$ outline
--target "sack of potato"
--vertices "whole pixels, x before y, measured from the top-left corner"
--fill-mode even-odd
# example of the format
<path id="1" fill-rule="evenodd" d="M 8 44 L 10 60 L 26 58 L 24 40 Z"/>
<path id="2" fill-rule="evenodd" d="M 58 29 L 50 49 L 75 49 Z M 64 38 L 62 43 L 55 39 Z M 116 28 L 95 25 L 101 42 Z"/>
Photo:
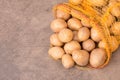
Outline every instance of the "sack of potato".
<path id="1" fill-rule="evenodd" d="M 102 68 L 108 64 L 112 55 L 112 53 L 118 49 L 120 42 L 120 0 L 69 0 L 69 2 L 56 5 L 53 9 L 54 14 L 55 18 L 51 23 L 50 27 L 54 33 L 50 36 L 50 42 L 51 46 L 48 52 L 51 57 L 56 60 L 61 60 L 64 67 L 66 68 L 70 68 L 76 65 L 83 68 Z"/>

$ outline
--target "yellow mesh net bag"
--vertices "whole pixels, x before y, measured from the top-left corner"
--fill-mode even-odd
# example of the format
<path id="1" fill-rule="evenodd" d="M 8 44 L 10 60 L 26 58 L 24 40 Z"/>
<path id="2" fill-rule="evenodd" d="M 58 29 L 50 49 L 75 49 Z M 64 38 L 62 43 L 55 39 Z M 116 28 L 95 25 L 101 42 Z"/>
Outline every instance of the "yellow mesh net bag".
<path id="1" fill-rule="evenodd" d="M 81 2 L 81 0 L 79 0 L 78 0 L 78 2 L 79 3 L 79 2 L 80 1 L 80 3 L 81 4 L 75 4 L 71 1 L 69 2 L 71 3 L 64 3 L 56 5 L 53 9 L 54 13 L 54 15 L 56 15 L 56 11 L 59 10 L 61 10 L 72 15 L 72 17 L 74 17 L 81 20 L 82 22 L 82 20 L 86 23 L 91 25 L 89 26 L 91 26 L 96 29 L 101 37 L 103 42 L 106 43 L 105 47 L 107 54 L 107 58 L 104 64 L 96 68 L 101 68 L 105 66 L 109 63 L 112 53 L 119 47 L 120 41 L 120 34 L 118 35 L 111 34 L 110 28 L 109 25 L 110 27 L 108 20 L 112 18 L 110 18 L 111 14 L 112 13 L 110 13 L 113 8 L 119 6 L 120 6 L 120 3 L 116 3 L 115 5 L 112 5 L 108 7 L 107 8 L 105 11 L 106 12 L 99 11 L 99 9 L 97 9 L 97 8 L 93 6 L 94 5 L 90 3 L 86 0 L 84 0 Z M 87 67 L 88 68 L 92 68 L 89 64 Z M 115 30 L 114 32 L 116 32 Z"/>

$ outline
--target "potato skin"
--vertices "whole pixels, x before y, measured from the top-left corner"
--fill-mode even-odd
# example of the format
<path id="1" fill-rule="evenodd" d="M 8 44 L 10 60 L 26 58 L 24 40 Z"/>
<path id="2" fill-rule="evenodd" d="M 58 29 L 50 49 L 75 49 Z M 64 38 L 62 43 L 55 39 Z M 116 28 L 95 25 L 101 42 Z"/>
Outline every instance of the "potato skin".
<path id="1" fill-rule="evenodd" d="M 107 26 L 110 27 L 115 21 L 115 17 L 112 15 L 110 13 L 106 21 Z"/>
<path id="2" fill-rule="evenodd" d="M 62 62 L 63 66 L 67 69 L 73 67 L 74 66 L 74 62 L 71 55 L 67 54 L 66 54 L 62 56 Z"/>
<path id="3" fill-rule="evenodd" d="M 94 28 L 92 28 L 91 31 L 91 36 L 92 40 L 96 41 L 97 42 L 101 41 L 101 36 L 100 36 L 98 31 Z"/>
<path id="4" fill-rule="evenodd" d="M 111 9 L 111 13 L 113 16 L 120 17 L 120 6 L 117 6 Z M 120 0 L 110 0 L 109 3 L 109 7 L 113 5 L 116 5 Z"/>
<path id="5" fill-rule="evenodd" d="M 67 28 L 67 22 L 66 24 L 65 20 L 61 19 L 56 19 L 52 21 L 51 24 L 51 28 L 53 32 L 60 32 L 62 29 Z"/>
<path id="6" fill-rule="evenodd" d="M 81 4 L 83 0 L 69 0 L 69 2 L 75 5 L 77 5 Z"/>
<path id="7" fill-rule="evenodd" d="M 65 53 L 63 49 L 64 48 L 58 47 L 53 47 L 49 49 L 48 53 L 53 59 L 57 60 L 62 58 L 62 57 Z"/>
<path id="8" fill-rule="evenodd" d="M 51 35 L 50 38 L 50 43 L 55 46 L 62 46 L 64 44 L 59 40 L 58 35 L 58 33 L 55 33 Z"/>
<path id="9" fill-rule="evenodd" d="M 82 25 L 86 27 L 91 28 L 90 21 L 90 19 L 88 17 L 84 17 L 86 18 L 81 20 Z"/>
<path id="10" fill-rule="evenodd" d="M 89 53 L 87 51 L 83 50 L 76 50 L 72 52 L 72 57 L 75 62 L 80 66 L 86 66 L 88 64 L 89 58 Z"/>
<path id="11" fill-rule="evenodd" d="M 78 37 L 80 41 L 84 41 L 88 39 L 90 36 L 90 30 L 88 28 L 84 27 L 83 27 L 79 29 L 78 33 Z"/>
<path id="12" fill-rule="evenodd" d="M 93 40 L 89 39 L 87 40 L 82 43 L 83 49 L 88 50 L 86 51 L 90 51 L 94 49 L 95 47 L 95 42 Z"/>
<path id="13" fill-rule="evenodd" d="M 65 12 L 61 10 L 57 10 L 56 12 L 56 16 L 57 18 L 61 18 L 65 20 L 67 20 L 72 16 L 70 14 L 66 13 Z"/>
<path id="14" fill-rule="evenodd" d="M 111 36 L 110 40 L 111 38 L 111 51 L 113 52 L 117 50 L 119 46 L 119 42 L 118 41 L 115 37 L 116 36 Z"/>
<path id="15" fill-rule="evenodd" d="M 100 41 L 98 45 L 99 48 L 101 48 L 105 49 L 106 47 L 106 43 L 104 41 Z"/>
<path id="16" fill-rule="evenodd" d="M 106 59 L 106 51 L 105 50 L 101 48 L 96 48 L 98 49 L 94 49 L 91 53 L 90 58 L 90 64 L 91 66 L 96 68 L 102 65 L 102 63 L 103 65 Z"/>
<path id="17" fill-rule="evenodd" d="M 75 18 L 72 18 L 68 20 L 68 27 L 72 30 L 79 30 L 82 26 L 81 22 L 79 22 L 81 21 Z"/>
<path id="18" fill-rule="evenodd" d="M 69 29 L 66 28 L 66 29 L 61 30 L 58 35 L 59 38 L 61 42 L 65 42 L 63 43 L 71 41 L 73 38 L 73 32 Z"/>
<path id="19" fill-rule="evenodd" d="M 111 30 L 111 32 L 115 35 L 120 35 L 120 22 L 116 22 L 112 25 Z"/>
<path id="20" fill-rule="evenodd" d="M 106 5 L 108 0 L 88 0 L 88 3 L 89 1 L 92 5 L 96 6 L 101 7 Z"/>
<path id="21" fill-rule="evenodd" d="M 78 43 L 80 42 L 74 41 L 69 41 L 71 42 L 66 43 L 64 47 L 65 52 L 69 54 L 73 54 L 71 53 L 75 50 L 80 50 L 81 48 L 80 44 Z"/>

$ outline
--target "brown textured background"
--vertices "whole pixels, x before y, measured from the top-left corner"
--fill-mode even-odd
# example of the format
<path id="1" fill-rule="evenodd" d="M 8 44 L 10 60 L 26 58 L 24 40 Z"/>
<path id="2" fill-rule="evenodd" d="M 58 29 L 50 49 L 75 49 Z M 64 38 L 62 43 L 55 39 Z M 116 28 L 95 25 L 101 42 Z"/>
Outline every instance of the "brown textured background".
<path id="1" fill-rule="evenodd" d="M 52 6 L 58 3 L 66 1 L 64 0 L 0 0 L 0 80 L 120 80 L 120 57 L 119 52 L 120 54 L 120 49 L 116 51 L 113 55 L 109 65 L 106 67 L 102 69 L 98 70 L 79 70 L 75 68 L 70 69 L 68 70 L 64 69 L 60 62 L 55 61 L 51 59 L 48 55 L 47 51 L 49 47 L 49 36 L 50 36 L 52 32 L 49 27 L 50 22 L 53 18 L 51 10 Z"/>

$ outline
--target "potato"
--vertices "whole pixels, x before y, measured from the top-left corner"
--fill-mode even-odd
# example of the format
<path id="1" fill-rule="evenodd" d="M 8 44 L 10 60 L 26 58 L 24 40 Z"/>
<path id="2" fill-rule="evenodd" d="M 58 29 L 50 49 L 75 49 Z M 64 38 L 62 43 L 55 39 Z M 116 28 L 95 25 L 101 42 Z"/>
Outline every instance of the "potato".
<path id="1" fill-rule="evenodd" d="M 113 7 L 111 10 L 111 13 L 113 16 L 120 17 L 120 6 L 115 6 L 117 7 Z M 118 2 L 115 0 L 110 0 L 109 6 L 112 6 L 117 4 Z"/>
<path id="2" fill-rule="evenodd" d="M 62 58 L 62 57 L 65 53 L 63 49 L 64 48 L 58 47 L 53 47 L 49 49 L 48 53 L 53 59 L 57 60 Z"/>
<path id="3" fill-rule="evenodd" d="M 111 46 L 111 51 L 113 52 L 117 50 L 119 46 L 119 42 L 118 41 L 115 37 L 116 36 L 111 36 L 110 40 L 111 38 L 111 43 L 110 41 L 111 45 L 110 48 Z"/>
<path id="4" fill-rule="evenodd" d="M 120 2 L 120 0 L 116 0 L 119 2 Z"/>
<path id="5" fill-rule="evenodd" d="M 109 15 L 107 18 L 106 22 L 105 22 L 109 28 L 115 21 L 115 17 L 110 14 Z"/>
<path id="6" fill-rule="evenodd" d="M 84 41 L 88 39 L 90 36 L 90 30 L 88 28 L 84 27 L 83 27 L 79 29 L 78 33 L 78 37 L 80 41 Z"/>
<path id="7" fill-rule="evenodd" d="M 101 37 L 99 33 L 101 33 L 99 31 L 94 28 L 92 28 L 91 31 L 91 36 L 92 40 L 96 41 L 97 42 L 101 41 Z"/>
<path id="8" fill-rule="evenodd" d="M 98 49 L 94 49 L 91 53 L 90 58 L 90 64 L 91 66 L 96 68 L 100 66 L 105 63 L 106 57 L 106 51 L 105 50 L 101 48 L 96 48 Z"/>
<path id="9" fill-rule="evenodd" d="M 60 41 L 58 37 L 58 33 L 55 33 L 51 35 L 50 38 L 50 43 L 55 46 L 62 46 L 63 44 L 64 43 Z"/>
<path id="10" fill-rule="evenodd" d="M 82 66 L 86 66 L 88 64 L 89 58 L 89 53 L 87 51 L 83 50 L 76 50 L 72 52 L 72 57 L 73 59 L 78 65 Z"/>
<path id="11" fill-rule="evenodd" d="M 114 16 L 110 14 L 109 13 L 106 17 L 105 15 L 106 19 L 104 21 L 104 25 L 105 23 L 107 27 L 110 28 L 110 27 L 115 21 L 116 20 Z M 106 12 L 109 7 L 110 6 L 106 6 L 102 8 L 103 14 Z"/>
<path id="12" fill-rule="evenodd" d="M 114 7 L 111 11 L 112 15 L 118 17 L 120 17 L 120 7 Z"/>
<path id="13" fill-rule="evenodd" d="M 68 54 L 64 54 L 62 57 L 62 63 L 64 67 L 68 69 L 69 68 L 73 67 L 74 66 L 74 62 L 71 55 Z"/>
<path id="14" fill-rule="evenodd" d="M 70 18 L 70 14 L 67 13 L 61 10 L 57 10 L 56 12 L 56 16 L 57 18 L 61 18 L 65 20 L 68 20 Z"/>
<path id="15" fill-rule="evenodd" d="M 75 50 L 80 50 L 81 48 L 80 44 L 78 43 L 80 42 L 74 41 L 69 41 L 71 42 L 66 43 L 64 47 L 65 52 L 69 54 L 73 54 L 71 53 Z"/>
<path id="16" fill-rule="evenodd" d="M 82 25 L 86 27 L 91 28 L 90 21 L 91 20 L 87 17 L 83 18 L 85 19 L 81 19 L 81 21 Z"/>
<path id="17" fill-rule="evenodd" d="M 72 40 L 73 38 L 73 32 L 69 29 L 64 29 L 60 31 L 58 35 L 59 38 L 61 42 L 68 42 Z"/>
<path id="18" fill-rule="evenodd" d="M 117 40 L 114 36 L 112 36 L 108 39 L 111 41 L 110 44 L 111 52 L 113 52 L 117 50 L 119 46 L 119 42 Z M 99 48 L 101 48 L 105 49 L 107 44 L 105 42 L 101 41 L 100 41 L 98 45 Z"/>
<path id="19" fill-rule="evenodd" d="M 89 39 L 87 40 L 82 43 L 83 49 L 88 50 L 86 51 L 90 51 L 94 49 L 95 47 L 95 42 L 93 40 Z"/>
<path id="20" fill-rule="evenodd" d="M 53 31 L 54 32 L 58 32 L 67 27 L 67 22 L 66 24 L 65 20 L 61 19 L 56 19 L 52 21 L 51 24 L 51 28 Z"/>
<path id="21" fill-rule="evenodd" d="M 75 5 L 77 5 L 81 4 L 83 0 L 69 0 L 69 2 Z"/>
<path id="22" fill-rule="evenodd" d="M 106 47 L 106 43 L 104 41 L 100 41 L 98 45 L 99 48 L 101 48 L 105 49 Z"/>
<path id="23" fill-rule="evenodd" d="M 95 6 L 100 7 L 101 7 L 106 5 L 108 0 L 88 0 L 88 2 Z"/>
<path id="24" fill-rule="evenodd" d="M 72 18 L 68 20 L 68 27 L 72 30 L 79 30 L 82 26 L 82 25 L 80 21 L 81 20 L 79 20 L 76 18 Z"/>
<path id="25" fill-rule="evenodd" d="M 78 31 L 73 31 L 73 36 L 74 34 L 73 39 L 74 40 L 80 42 L 79 38 L 78 37 Z"/>
<path id="26" fill-rule="evenodd" d="M 103 13 L 105 13 L 107 11 L 108 7 L 109 6 L 104 6 L 102 9 Z"/>
<path id="27" fill-rule="evenodd" d="M 120 22 L 115 22 L 111 28 L 111 32 L 115 35 L 120 35 Z"/>

